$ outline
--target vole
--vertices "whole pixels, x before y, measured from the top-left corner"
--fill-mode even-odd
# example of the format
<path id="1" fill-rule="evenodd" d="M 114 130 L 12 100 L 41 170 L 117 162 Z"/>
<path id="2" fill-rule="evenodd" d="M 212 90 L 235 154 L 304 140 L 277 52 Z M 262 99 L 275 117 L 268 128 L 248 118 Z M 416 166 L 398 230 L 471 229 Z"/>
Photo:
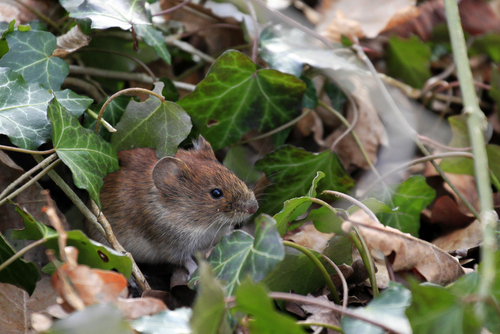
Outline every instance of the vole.
<path id="1" fill-rule="evenodd" d="M 169 263 L 181 265 L 192 263 L 192 255 L 199 251 L 205 251 L 214 245 L 237 224 L 245 221 L 259 208 L 254 194 L 243 181 L 217 161 L 210 144 L 201 135 L 191 150 L 179 149 L 174 157 L 165 157 L 158 160 L 153 149 L 139 148 L 117 152 L 121 169 L 106 176 L 100 195 L 103 213 L 109 221 L 118 240 L 133 256 L 136 261 L 148 263 Z M 92 238 L 101 241 L 105 240 L 95 228 L 89 225 L 87 229 Z"/>

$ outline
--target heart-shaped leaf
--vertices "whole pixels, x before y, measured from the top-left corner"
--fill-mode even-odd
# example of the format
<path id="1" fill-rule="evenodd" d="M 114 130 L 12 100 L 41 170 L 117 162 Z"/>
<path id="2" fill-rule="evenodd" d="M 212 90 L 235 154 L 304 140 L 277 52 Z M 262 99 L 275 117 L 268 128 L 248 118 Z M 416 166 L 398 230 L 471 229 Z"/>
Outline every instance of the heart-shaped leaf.
<path id="1" fill-rule="evenodd" d="M 158 158 L 174 155 L 178 146 L 188 135 L 192 127 L 189 115 L 177 104 L 169 101 L 161 102 L 155 97 L 150 96 L 145 102 L 138 103 L 134 101 L 130 101 L 120 121 L 116 127 L 117 132 L 112 135 L 111 144 L 118 151 L 135 147 L 145 147 L 156 148 L 156 153 Z M 161 92 L 164 83 L 160 83 L 155 87 L 155 91 Z"/>
<path id="2" fill-rule="evenodd" d="M 91 28 L 96 29 L 105 29 L 113 27 L 117 27 L 126 30 L 133 29 L 138 36 L 142 37 L 147 44 L 153 47 L 159 56 L 170 65 L 171 57 L 166 47 L 165 41 L 161 32 L 156 30 L 149 19 L 145 8 L 146 0 L 107 0 L 105 4 L 100 0 L 85 0 L 76 8 L 69 6 L 70 16 L 75 18 L 84 19 L 90 19 L 92 22 Z"/>
<path id="3" fill-rule="evenodd" d="M 41 31 L 14 31 L 8 33 L 6 38 L 9 48 L 9 52 L 0 59 L 0 67 L 9 67 L 14 71 L 22 75 L 25 80 L 30 83 L 39 83 L 47 89 L 59 90 L 64 80 L 69 73 L 69 66 L 62 59 L 52 56 L 57 44 L 56 38 L 52 33 Z"/>
<path id="4" fill-rule="evenodd" d="M 85 111 L 92 103 L 93 99 L 83 95 L 79 95 L 68 89 L 65 90 L 54 92 L 54 94 L 60 104 L 69 111 L 72 116 L 78 117 L 82 115 Z"/>
<path id="5" fill-rule="evenodd" d="M 319 154 L 310 153 L 302 149 L 287 145 L 279 148 L 267 155 L 262 159 L 256 162 L 255 167 L 258 170 L 263 171 L 272 183 L 265 191 L 266 195 L 261 203 L 260 211 L 268 213 L 275 213 L 282 209 L 283 202 L 293 197 L 301 196 L 307 192 L 311 181 L 316 175 L 318 171 L 323 171 L 326 175 L 318 187 L 318 192 L 325 190 L 333 190 L 345 192 L 354 185 L 354 181 L 345 171 L 336 153 L 326 151 Z"/>
<path id="6" fill-rule="evenodd" d="M 205 79 L 197 85 L 196 90 L 178 102 L 190 115 L 197 130 L 209 141 L 213 144 L 214 151 L 236 142 L 247 132 L 253 129 L 263 132 L 271 130 L 293 119 L 299 115 L 302 106 L 301 102 L 306 85 L 297 77 L 274 70 L 264 69 L 257 70 L 256 65 L 245 55 L 237 51 L 227 51 L 219 57 L 211 67 Z"/>
<path id="7" fill-rule="evenodd" d="M 100 206 L 99 192 L 103 184 L 103 179 L 105 175 L 118 169 L 118 159 L 116 153 L 111 146 L 99 136 L 81 126 L 76 118 L 75 118 L 54 98 L 49 105 L 48 112 L 48 116 L 52 124 L 53 130 L 53 144 L 60 159 L 69 167 L 72 172 L 75 184 L 79 188 L 87 190 L 91 198 Z"/>
<path id="8" fill-rule="evenodd" d="M 277 232 L 274 219 L 266 215 L 261 215 L 255 221 L 256 229 L 254 238 L 247 233 L 240 230 L 235 230 L 232 234 L 224 236 L 211 253 L 207 260 L 212 266 L 217 279 L 226 283 L 226 290 L 228 295 L 233 295 L 236 289 L 241 283 L 245 277 L 250 276 L 254 281 L 258 282 L 265 278 L 270 271 L 284 258 L 284 248 L 279 233 Z M 195 285 L 199 279 L 196 271 L 190 282 L 191 285 Z"/>
<path id="9" fill-rule="evenodd" d="M 14 72 L 7 68 L 0 68 L 0 133 L 9 136 L 11 142 L 21 148 L 34 150 L 51 138 L 51 127 L 47 117 L 47 106 L 52 97 L 46 90 L 38 84 L 33 83 L 29 84 L 19 74 Z"/>

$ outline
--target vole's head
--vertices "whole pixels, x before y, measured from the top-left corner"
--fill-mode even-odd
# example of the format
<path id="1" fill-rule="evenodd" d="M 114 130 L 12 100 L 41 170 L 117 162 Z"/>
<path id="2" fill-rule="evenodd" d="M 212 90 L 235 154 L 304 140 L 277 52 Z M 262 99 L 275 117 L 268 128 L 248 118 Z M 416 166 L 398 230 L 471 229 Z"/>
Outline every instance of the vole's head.
<path id="1" fill-rule="evenodd" d="M 248 188 L 246 184 L 233 173 L 217 161 L 211 146 L 201 135 L 198 140 L 194 142 L 194 148 L 190 150 L 184 150 L 180 149 L 174 157 L 166 157 L 160 160 L 154 167 L 152 173 L 153 182 L 159 190 L 161 201 L 172 212 L 179 214 L 188 219 L 190 224 L 208 229 L 212 227 L 217 229 L 222 225 L 234 225 L 244 221 L 257 211 L 258 205 L 253 192 Z"/>

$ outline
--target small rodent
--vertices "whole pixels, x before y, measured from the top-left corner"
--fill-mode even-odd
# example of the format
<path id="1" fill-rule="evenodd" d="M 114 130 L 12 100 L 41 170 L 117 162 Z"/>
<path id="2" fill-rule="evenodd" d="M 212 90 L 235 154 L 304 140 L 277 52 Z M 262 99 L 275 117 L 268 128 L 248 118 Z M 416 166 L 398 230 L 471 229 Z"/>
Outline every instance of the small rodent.
<path id="1" fill-rule="evenodd" d="M 179 149 L 174 157 L 165 157 L 159 160 L 155 157 L 155 150 L 148 148 L 139 148 L 117 152 L 121 169 L 106 176 L 100 195 L 103 212 L 110 223 L 117 238 L 124 248 L 132 254 L 136 261 L 150 263 L 170 263 L 183 265 L 191 261 L 193 254 L 199 251 L 205 251 L 214 245 L 237 224 L 245 221 L 259 208 L 254 194 L 243 181 L 217 161 L 211 146 L 201 135 L 191 150 Z M 94 227 L 87 223 L 87 230 L 92 238 L 102 242 L 104 239 Z"/>

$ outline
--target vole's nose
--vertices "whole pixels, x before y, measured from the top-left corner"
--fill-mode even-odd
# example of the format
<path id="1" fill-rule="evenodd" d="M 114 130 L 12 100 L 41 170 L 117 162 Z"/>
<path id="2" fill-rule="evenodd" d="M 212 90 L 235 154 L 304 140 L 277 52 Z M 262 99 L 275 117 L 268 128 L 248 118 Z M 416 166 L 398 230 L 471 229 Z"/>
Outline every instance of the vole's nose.
<path id="1" fill-rule="evenodd" d="M 253 214 L 257 211 L 259 207 L 257 202 L 256 199 L 250 199 L 252 200 L 248 200 L 244 205 L 243 204 L 242 211 L 249 214 Z"/>

